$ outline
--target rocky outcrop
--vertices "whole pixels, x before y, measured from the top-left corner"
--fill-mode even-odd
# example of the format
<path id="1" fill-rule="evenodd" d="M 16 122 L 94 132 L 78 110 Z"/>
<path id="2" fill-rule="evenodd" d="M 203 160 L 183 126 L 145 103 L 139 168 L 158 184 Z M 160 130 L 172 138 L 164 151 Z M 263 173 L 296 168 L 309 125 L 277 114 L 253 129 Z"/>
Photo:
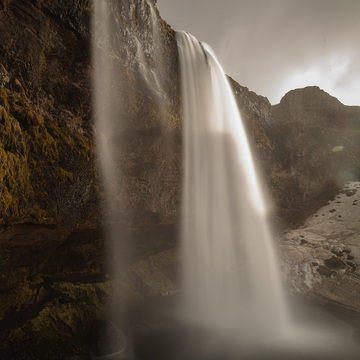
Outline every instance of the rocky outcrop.
<path id="1" fill-rule="evenodd" d="M 94 136 L 96 129 L 93 119 L 92 96 L 92 78 L 93 70 L 90 25 L 92 3 L 87 1 L 40 1 L 10 0 L 0 3 L 0 297 L 0 351 L 6 359 L 17 359 L 26 354 L 28 359 L 64 358 L 71 355 L 88 356 L 102 352 L 93 346 L 101 335 L 94 331 L 105 316 L 105 305 L 116 287 L 119 291 L 118 298 L 137 305 L 147 296 L 163 293 L 174 287 L 176 252 L 170 252 L 176 243 L 181 154 L 179 98 L 174 95 L 178 92 L 177 51 L 173 31 L 159 16 L 157 9 L 150 6 L 151 2 L 127 0 L 113 3 L 119 7 L 118 18 L 122 25 L 122 31 L 114 41 L 118 46 L 112 62 L 122 80 L 123 87 L 112 94 L 118 105 L 119 116 L 124 116 L 126 126 L 114 135 L 125 144 L 118 156 L 129 216 L 122 225 L 122 237 L 132 245 L 129 268 L 122 272 L 123 279 L 112 279 L 106 264 L 105 245 L 106 221 L 103 216 L 106 202 L 99 179 Z M 154 53 L 159 55 L 158 75 L 165 79 L 166 113 L 161 109 L 142 74 L 140 58 L 154 68 Z M 155 47 L 152 35 L 155 25 L 159 36 Z M 163 281 L 162 285 L 151 279 L 150 275 Z M 165 250 L 170 251 L 164 255 L 155 255 Z"/>
<path id="2" fill-rule="evenodd" d="M 273 115 L 272 106 L 266 97 L 260 96 L 246 88 L 240 85 L 230 77 L 228 78 L 233 89 L 234 93 L 242 119 L 247 129 L 249 136 L 251 137 L 250 142 L 252 148 L 263 168 L 265 168 L 272 156 L 274 149 L 274 143 L 272 139 L 270 139 L 268 132 L 272 125 L 274 125 L 275 120 Z"/>
<path id="3" fill-rule="evenodd" d="M 72 29 L 69 24 L 70 20 L 86 25 L 89 20 L 88 10 L 79 8 L 80 1 L 74 7 L 82 16 L 74 19 L 64 1 L 60 12 L 61 2 L 56 6 L 51 6 L 52 2 L 33 2 L 21 1 L 6 1 L 6 6 L 0 14 L 0 42 L 3 85 L 0 102 L 2 106 L 1 149 L 0 163 L 2 164 L 1 178 L 3 185 L 1 191 L 0 220 L 3 224 L 20 222 L 49 223 L 81 223 L 92 222 L 100 216 L 99 212 L 93 204 L 97 202 L 98 192 L 91 119 L 91 90 L 90 47 L 88 34 Z"/>
<path id="4" fill-rule="evenodd" d="M 101 198 L 95 161 L 95 153 L 91 115 L 91 58 L 89 30 L 89 11 L 84 1 L 1 1 L 0 12 L 0 224 L 0 308 L 0 351 L 4 359 L 27 357 L 32 358 L 52 358 L 59 348 L 66 348 L 66 338 L 79 339 L 77 347 L 84 343 L 77 328 L 80 322 L 75 319 L 95 319 L 103 316 L 105 293 L 99 288 L 104 288 L 103 241 L 101 230 L 95 230 L 103 216 L 99 204 Z M 93 284 L 103 282 L 98 286 Z"/>
<path id="5" fill-rule="evenodd" d="M 90 1 L 36 1 L 14 0 L 8 1 L 0 15 L 1 82 L 4 86 L 1 95 L 2 114 L 4 124 L 3 137 L 8 137 L 5 128 L 13 132 L 14 142 L 4 147 L 4 163 L 7 159 L 10 147 L 19 148 L 23 139 L 28 137 L 22 157 L 14 160 L 29 165 L 27 169 L 22 169 L 22 181 L 27 183 L 27 192 L 23 194 L 29 204 L 19 203 L 21 196 L 10 185 L 5 184 L 3 202 L 0 206 L 0 217 L 3 223 L 25 221 L 40 221 L 31 219 L 36 210 L 43 221 L 59 224 L 66 222 L 82 223 L 96 225 L 104 220 L 99 205 L 103 200 L 99 186 L 95 155 L 94 126 L 92 115 L 92 58 L 90 31 L 90 16 L 92 5 Z M 120 85 L 108 101 L 117 104 L 116 114 L 123 119 L 123 129 L 115 132 L 121 142 L 126 142 L 118 159 L 122 165 L 125 178 L 123 182 L 127 193 L 127 212 L 131 214 L 129 221 L 136 215 L 142 219 L 145 212 L 159 218 L 175 217 L 178 206 L 178 190 L 181 148 L 177 52 L 173 30 L 160 18 L 156 8 L 146 1 L 129 1 L 113 2 L 110 12 L 114 22 L 119 22 L 120 29 L 108 37 L 112 50 L 112 65 Z M 157 95 L 153 90 L 156 80 L 162 84 L 162 109 L 157 101 Z M 10 169 L 6 176 L 7 182 L 19 182 L 19 177 Z M 105 45 L 96 42 L 97 49 Z M 42 148 L 38 151 L 39 146 L 36 142 L 42 142 Z M 151 78 L 155 71 L 157 79 Z M 169 145 L 165 151 L 164 142 Z"/>
<path id="6" fill-rule="evenodd" d="M 360 235 L 359 209 L 360 203 L 360 182 L 351 182 L 346 185 L 331 201 L 306 220 L 303 226 L 297 229 L 285 232 L 278 239 L 280 247 L 283 270 L 291 292 L 304 295 L 318 302 L 342 306 L 356 312 L 360 312 L 360 305 L 358 300 L 360 291 L 360 249 L 358 240 Z"/>
<path id="7" fill-rule="evenodd" d="M 270 188 L 279 210 L 280 217 L 288 224 L 296 226 L 322 206 L 348 181 L 359 180 L 360 170 L 358 159 L 360 155 L 360 107 L 345 106 L 336 99 L 317 87 L 306 87 L 308 88 L 294 90 L 285 95 L 279 104 L 272 107 L 272 114 L 275 120 L 268 133 L 275 149 L 273 153 L 272 168 L 267 175 Z"/>
<path id="8" fill-rule="evenodd" d="M 106 143 L 111 144 L 113 179 L 110 186 L 117 202 L 109 205 L 113 210 L 121 204 L 128 222 L 133 223 L 176 222 L 178 218 L 181 180 L 181 148 L 179 78 L 175 33 L 160 18 L 156 8 L 146 1 L 110 1 L 102 17 L 103 23 L 96 18 L 94 40 L 96 53 L 94 64 L 94 70 L 108 75 L 111 80 L 102 87 L 102 79 L 98 80 L 97 98 L 101 104 L 97 110 L 107 127 L 103 129 L 101 125 L 97 127 L 98 137 L 106 138 Z"/>
<path id="9" fill-rule="evenodd" d="M 356 180 L 360 178 L 360 168 L 357 160 L 360 155 L 359 141 L 360 135 L 360 106 L 345 106 L 336 99 L 317 87 L 310 87 L 294 90 L 285 95 L 279 104 L 272 106 L 267 99 L 252 92 L 238 84 L 230 78 L 230 82 L 233 88 L 242 118 L 248 130 L 252 145 L 259 164 L 260 172 L 265 180 L 266 191 L 274 203 L 274 219 L 279 229 L 289 227 L 296 227 L 328 201 L 347 181 Z"/>

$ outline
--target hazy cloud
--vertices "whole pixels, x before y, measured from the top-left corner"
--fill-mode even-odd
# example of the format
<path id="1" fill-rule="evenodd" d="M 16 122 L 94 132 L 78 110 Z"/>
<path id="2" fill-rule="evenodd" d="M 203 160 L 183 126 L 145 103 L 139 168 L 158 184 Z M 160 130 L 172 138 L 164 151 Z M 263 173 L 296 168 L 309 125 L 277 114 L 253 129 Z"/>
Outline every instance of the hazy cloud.
<path id="1" fill-rule="evenodd" d="M 162 16 L 174 29 L 185 30 L 193 34 L 200 40 L 209 44 L 215 51 L 226 72 L 241 84 L 261 95 L 267 96 L 272 103 L 277 103 L 286 92 L 292 89 L 309 85 L 317 85 L 347 105 L 360 104 L 360 0 L 354 0 L 181 0 L 158 0 L 158 7 Z"/>

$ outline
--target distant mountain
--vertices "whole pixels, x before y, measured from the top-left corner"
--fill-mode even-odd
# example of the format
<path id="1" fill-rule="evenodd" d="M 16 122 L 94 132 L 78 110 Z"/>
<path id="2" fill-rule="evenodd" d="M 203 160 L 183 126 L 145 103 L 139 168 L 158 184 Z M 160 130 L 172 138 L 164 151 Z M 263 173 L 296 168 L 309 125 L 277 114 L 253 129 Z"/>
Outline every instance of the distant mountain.
<path id="1" fill-rule="evenodd" d="M 291 91 L 284 96 L 278 105 L 272 107 L 273 116 L 275 120 L 269 131 L 269 135 L 275 146 L 274 156 L 275 168 L 269 173 L 269 183 L 283 218 L 295 224 L 311 214 L 327 201 L 333 192 L 343 187 L 346 181 L 360 180 L 360 106 L 345 106 L 336 99 L 317 87 L 307 87 Z"/>
<path id="2" fill-rule="evenodd" d="M 248 129 L 250 138 L 268 187 L 268 192 L 276 205 L 278 221 L 284 226 L 297 226 L 306 218 L 327 202 L 348 181 L 360 180 L 360 106 L 346 106 L 316 86 L 293 90 L 286 94 L 277 105 L 272 106 L 267 99 L 252 92 L 230 79 L 244 121 Z"/>

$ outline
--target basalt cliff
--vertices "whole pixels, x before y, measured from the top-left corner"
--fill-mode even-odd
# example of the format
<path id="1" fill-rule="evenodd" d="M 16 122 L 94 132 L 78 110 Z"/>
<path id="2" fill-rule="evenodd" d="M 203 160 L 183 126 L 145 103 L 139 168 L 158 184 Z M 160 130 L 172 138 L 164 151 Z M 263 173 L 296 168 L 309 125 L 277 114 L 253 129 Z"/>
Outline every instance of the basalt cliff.
<path id="1" fill-rule="evenodd" d="M 127 249 L 132 249 L 121 279 L 113 277 L 107 266 L 106 235 L 109 222 L 105 211 L 115 204 L 105 196 L 97 156 L 93 102 L 94 49 L 101 49 L 103 45 L 97 38 L 92 44 L 92 2 L 83 0 L 0 0 L 0 340 L 0 351 L 5 359 L 56 359 L 85 358 L 102 354 L 100 342 L 107 306 L 111 306 L 111 289 L 117 288 L 121 298 L 135 308 L 149 298 L 177 292 L 177 240 L 180 220 L 182 155 L 180 82 L 175 33 L 161 17 L 153 0 L 123 0 L 112 3 L 112 21 L 117 22 L 123 31 L 108 38 L 113 47 L 112 65 L 120 76 L 113 81 L 122 83 L 110 94 L 109 101 L 118 103 L 117 113 L 125 120 L 115 136 L 122 149 L 117 152 L 120 184 L 117 194 L 127 212 L 120 223 L 121 233 Z M 279 104 L 272 106 L 267 99 L 230 80 L 264 180 L 263 185 L 269 197 L 273 199 L 272 215 L 277 231 L 307 226 L 306 219 L 336 197 L 347 181 L 358 181 L 360 174 L 360 108 L 342 105 L 338 100 L 316 87 L 294 90 L 285 95 Z M 316 282 L 320 284 L 321 277 L 331 282 L 338 274 L 331 266 L 341 263 L 341 274 L 356 272 L 359 261 L 357 253 L 351 254 L 344 248 L 315 264 Z M 294 289 L 310 295 L 313 288 L 301 287 L 296 279 Z M 161 89 L 150 85 L 154 72 L 161 84 Z M 358 303 L 345 304 L 359 311 Z M 326 266 L 325 259 L 337 258 Z M 302 281 L 301 274 L 292 274 Z"/>

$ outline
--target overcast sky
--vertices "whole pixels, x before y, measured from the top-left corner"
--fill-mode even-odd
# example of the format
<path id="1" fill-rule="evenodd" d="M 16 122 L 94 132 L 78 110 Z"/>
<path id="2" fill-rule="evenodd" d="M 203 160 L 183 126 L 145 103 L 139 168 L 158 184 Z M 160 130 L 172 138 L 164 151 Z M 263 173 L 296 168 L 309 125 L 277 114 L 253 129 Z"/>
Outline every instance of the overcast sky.
<path id="1" fill-rule="evenodd" d="M 235 79 L 240 85 L 245 86 L 260 95 L 266 96 L 272 104 L 278 103 L 283 95 L 290 90 L 315 84 L 347 105 L 360 105 L 360 0 L 157 0 L 158 8 L 162 17 L 176 30 L 185 30 L 191 33 L 201 41 L 208 43 L 214 50 L 226 73 Z"/>

